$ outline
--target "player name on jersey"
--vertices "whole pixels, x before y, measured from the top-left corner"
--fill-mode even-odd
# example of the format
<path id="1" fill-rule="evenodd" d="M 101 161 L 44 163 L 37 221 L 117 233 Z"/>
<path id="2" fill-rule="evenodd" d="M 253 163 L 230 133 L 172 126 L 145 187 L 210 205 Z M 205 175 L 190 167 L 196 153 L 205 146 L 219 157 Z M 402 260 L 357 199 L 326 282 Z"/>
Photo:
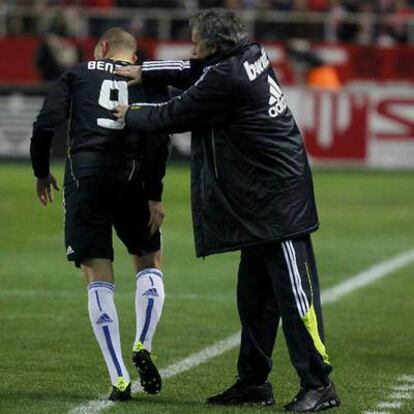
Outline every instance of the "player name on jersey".
<path id="1" fill-rule="evenodd" d="M 87 66 L 89 70 L 97 70 L 106 71 L 112 73 L 116 68 L 123 67 L 120 65 L 115 65 L 114 63 L 102 61 L 88 61 L 88 65 Z"/>

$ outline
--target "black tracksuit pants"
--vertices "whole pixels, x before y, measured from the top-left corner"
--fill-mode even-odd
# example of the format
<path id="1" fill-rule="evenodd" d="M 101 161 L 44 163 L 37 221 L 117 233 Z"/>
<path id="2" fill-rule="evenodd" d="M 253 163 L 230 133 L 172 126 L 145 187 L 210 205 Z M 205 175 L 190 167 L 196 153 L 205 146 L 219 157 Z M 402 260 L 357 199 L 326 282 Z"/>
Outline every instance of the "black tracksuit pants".
<path id="1" fill-rule="evenodd" d="M 239 378 L 255 384 L 261 384 L 266 381 L 272 367 L 272 353 L 280 320 L 282 320 L 282 325 L 291 360 L 300 378 L 302 387 L 314 388 L 329 384 L 328 375 L 332 369 L 324 345 L 324 333 L 321 308 L 318 276 L 310 235 L 296 239 L 262 244 L 242 249 L 238 277 L 237 300 L 242 329 L 241 345 L 238 361 L 238 370 Z"/>

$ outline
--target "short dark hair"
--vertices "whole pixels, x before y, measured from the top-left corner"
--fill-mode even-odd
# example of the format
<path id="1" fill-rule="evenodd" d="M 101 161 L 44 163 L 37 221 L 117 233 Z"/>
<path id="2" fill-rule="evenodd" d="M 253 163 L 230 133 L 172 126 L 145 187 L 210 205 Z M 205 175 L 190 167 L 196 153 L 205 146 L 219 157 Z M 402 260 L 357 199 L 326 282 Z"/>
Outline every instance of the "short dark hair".
<path id="1" fill-rule="evenodd" d="M 225 51 L 233 47 L 241 41 L 247 39 L 247 31 L 242 21 L 233 11 L 222 8 L 212 8 L 199 11 L 193 15 L 189 22 L 191 29 L 196 31 L 199 33 L 202 43 L 208 47 L 216 47 L 218 51 Z"/>
<path id="2" fill-rule="evenodd" d="M 105 40 L 108 42 L 110 49 L 115 50 L 126 50 L 132 52 L 133 54 L 136 52 L 137 46 L 136 40 L 133 35 L 128 32 L 122 28 L 118 27 L 113 27 L 104 32 L 104 33 L 100 38 L 100 40 Z"/>

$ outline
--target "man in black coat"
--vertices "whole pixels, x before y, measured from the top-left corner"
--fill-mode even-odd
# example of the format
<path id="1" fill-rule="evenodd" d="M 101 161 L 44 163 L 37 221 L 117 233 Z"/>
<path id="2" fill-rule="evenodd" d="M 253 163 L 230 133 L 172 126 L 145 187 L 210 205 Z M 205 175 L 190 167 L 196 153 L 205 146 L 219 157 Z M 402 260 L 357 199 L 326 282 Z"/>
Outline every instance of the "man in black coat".
<path id="1" fill-rule="evenodd" d="M 311 173 L 301 134 L 289 109 L 263 47 L 248 42 L 244 26 L 233 12 L 222 9 L 209 9 L 197 13 L 190 21 L 195 59 L 190 61 L 167 61 L 145 62 L 142 67 L 119 69 L 121 73 L 144 83 L 165 83 L 185 90 L 182 94 L 163 104 L 136 103 L 128 107 L 118 107 L 115 114 L 131 128 L 149 131 L 172 132 L 192 131 L 191 167 L 192 179 L 192 208 L 197 256 L 241 249 L 241 260 L 238 275 L 238 306 L 242 327 L 241 345 L 238 362 L 238 381 L 223 393 L 207 399 L 212 404 L 234 404 L 255 403 L 263 405 L 275 404 L 272 389 L 267 379 L 272 366 L 271 358 L 278 326 L 281 319 L 292 362 L 300 378 L 300 392 L 285 408 L 295 412 L 317 411 L 339 405 L 340 401 L 329 377 L 332 368 L 325 349 L 318 277 L 310 235 L 318 226 Z"/>

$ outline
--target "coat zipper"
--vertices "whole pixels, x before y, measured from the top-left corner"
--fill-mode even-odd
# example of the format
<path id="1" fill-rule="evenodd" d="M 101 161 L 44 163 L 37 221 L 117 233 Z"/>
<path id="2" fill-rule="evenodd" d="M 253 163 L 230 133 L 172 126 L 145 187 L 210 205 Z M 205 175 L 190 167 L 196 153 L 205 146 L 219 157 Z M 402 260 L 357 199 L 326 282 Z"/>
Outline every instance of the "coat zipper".
<path id="1" fill-rule="evenodd" d="M 218 178 L 218 170 L 216 154 L 215 147 L 215 142 L 214 129 L 211 130 L 212 148 L 213 161 L 214 165 L 215 177 Z"/>
<path id="2" fill-rule="evenodd" d="M 133 177 L 134 171 L 135 173 L 136 163 L 134 159 L 132 161 L 132 166 L 130 174 L 128 178 L 128 181 L 131 181 Z"/>

